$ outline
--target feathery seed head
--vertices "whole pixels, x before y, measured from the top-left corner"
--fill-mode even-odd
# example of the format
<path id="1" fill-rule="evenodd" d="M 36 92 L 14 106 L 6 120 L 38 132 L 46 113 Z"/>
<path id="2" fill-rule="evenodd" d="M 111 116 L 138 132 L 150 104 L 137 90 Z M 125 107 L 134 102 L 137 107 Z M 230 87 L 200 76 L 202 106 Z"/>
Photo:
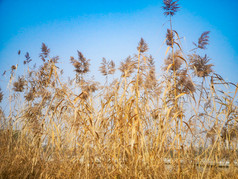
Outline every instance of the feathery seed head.
<path id="1" fill-rule="evenodd" d="M 25 56 L 26 60 L 24 61 L 24 65 L 29 63 L 33 60 L 30 58 L 28 51 Z"/>
<path id="2" fill-rule="evenodd" d="M 172 71 L 175 69 L 176 72 L 182 65 L 183 61 L 181 59 L 182 54 L 181 52 L 177 50 L 176 52 L 175 50 L 174 57 L 174 65 L 173 62 L 173 54 L 172 56 L 171 52 L 165 60 L 164 63 L 165 64 L 164 71 L 166 71 L 170 64 L 171 65 L 172 63 L 172 68 L 171 66 L 169 70 Z"/>
<path id="3" fill-rule="evenodd" d="M 50 49 L 44 44 L 46 43 L 42 43 L 41 51 L 40 56 L 40 57 L 44 63 L 46 61 L 45 58 L 47 58 L 50 52 Z"/>
<path id="4" fill-rule="evenodd" d="M 105 76 L 109 75 L 110 74 L 114 74 L 115 72 L 115 63 L 111 60 L 112 61 L 108 61 L 104 58 L 103 57 L 101 65 L 99 69 L 100 72 Z"/>
<path id="5" fill-rule="evenodd" d="M 167 29 L 166 40 L 167 38 L 166 43 L 168 46 L 172 46 L 172 45 L 174 41 L 174 32 L 169 29 Z"/>
<path id="6" fill-rule="evenodd" d="M 179 8 L 180 8 L 178 4 L 178 0 L 177 1 L 171 0 L 163 0 L 164 6 L 162 6 L 162 10 L 163 8 L 165 12 L 164 13 L 165 16 L 171 15 L 172 16 L 177 12 Z"/>
<path id="7" fill-rule="evenodd" d="M 121 62 L 121 64 L 119 68 L 119 69 L 122 73 L 122 77 L 130 77 L 131 75 L 134 71 L 136 67 L 136 64 L 134 60 L 133 62 L 133 60 L 130 56 L 124 61 L 126 62 Z"/>
<path id="8" fill-rule="evenodd" d="M 209 76 L 210 73 L 213 72 L 212 68 L 213 64 L 208 64 L 208 63 L 210 60 L 207 56 L 206 54 L 204 57 L 202 57 L 196 54 L 194 54 L 189 56 L 190 58 L 190 67 L 194 72 L 195 75 L 199 77 L 204 77 Z"/>
<path id="9" fill-rule="evenodd" d="M 25 89 L 24 88 L 26 82 L 24 78 L 25 77 L 18 77 L 18 81 L 14 82 L 13 85 L 13 90 L 16 92 L 21 92 Z"/>
<path id="10" fill-rule="evenodd" d="M 76 73 L 81 74 L 81 75 L 85 74 L 89 72 L 89 68 L 90 64 L 89 62 L 90 60 L 85 58 L 81 52 L 80 51 L 76 51 L 78 52 L 78 60 L 74 59 L 74 57 L 70 57 L 70 60 L 71 62 L 75 68 Z"/>
<path id="11" fill-rule="evenodd" d="M 206 49 L 206 47 L 209 43 L 207 42 L 209 42 L 209 38 L 208 33 L 209 35 L 210 31 L 205 31 L 205 33 L 204 31 L 198 40 L 198 43 L 197 47 L 201 49 Z"/>
<path id="12" fill-rule="evenodd" d="M 148 46 L 146 42 L 145 42 L 143 38 L 142 37 L 138 45 L 137 50 L 141 52 L 142 53 L 146 52 L 148 50 Z"/>
<path id="13" fill-rule="evenodd" d="M 0 104 L 3 99 L 3 93 L 1 89 L 0 87 Z"/>

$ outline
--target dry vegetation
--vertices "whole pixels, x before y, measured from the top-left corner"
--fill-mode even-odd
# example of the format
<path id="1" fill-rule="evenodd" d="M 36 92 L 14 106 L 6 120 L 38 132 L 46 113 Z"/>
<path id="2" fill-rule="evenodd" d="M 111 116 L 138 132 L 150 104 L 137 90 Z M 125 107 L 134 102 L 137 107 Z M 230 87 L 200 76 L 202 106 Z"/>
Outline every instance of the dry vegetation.
<path id="1" fill-rule="evenodd" d="M 58 57 L 50 58 L 50 49 L 43 43 L 40 56 L 43 65 L 32 68 L 29 53 L 26 54 L 24 64 L 26 72 L 23 76 L 16 76 L 17 66 L 12 66 L 10 71 L 9 92 L 9 114 L 5 115 L 1 108 L 0 113 L 1 126 L 0 137 L 0 178 L 234 178 L 238 178 L 237 161 L 238 108 L 236 98 L 237 86 L 223 80 L 221 76 L 215 73 L 209 57 L 204 53 L 209 41 L 209 32 L 204 32 L 199 39 L 194 48 L 188 55 L 181 48 L 178 32 L 172 29 L 172 17 L 177 11 L 179 7 L 176 1 L 166 0 L 164 4 L 165 15 L 170 17 L 170 27 L 167 31 L 166 38 L 167 50 L 163 68 L 164 72 L 158 79 L 156 75 L 154 58 L 147 54 L 148 47 L 144 40 L 140 40 L 137 48 L 138 54 L 124 60 L 116 70 L 114 62 L 103 58 L 101 67 L 99 69 L 106 81 L 104 85 L 87 78 L 90 68 L 90 62 L 79 50 L 77 60 L 72 56 L 70 60 L 75 70 L 75 78 L 66 82 L 61 78 L 62 70 L 57 67 Z M 117 79 L 112 76 L 117 70 L 122 75 Z M 4 98 L 3 94 L 0 90 L 0 102 Z"/>

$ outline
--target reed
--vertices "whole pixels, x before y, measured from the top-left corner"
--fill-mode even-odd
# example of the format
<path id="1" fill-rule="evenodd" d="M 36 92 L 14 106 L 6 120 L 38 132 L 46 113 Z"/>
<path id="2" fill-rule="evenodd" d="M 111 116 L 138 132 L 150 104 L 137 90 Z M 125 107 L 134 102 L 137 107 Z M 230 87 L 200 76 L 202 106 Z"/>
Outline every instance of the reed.
<path id="1" fill-rule="evenodd" d="M 32 65 L 32 60 L 28 52 L 25 56 L 24 65 L 26 70 L 24 74 L 17 76 L 17 66 L 12 66 L 8 75 L 11 77 L 9 83 L 9 114 L 0 107 L 0 118 L 1 122 L 0 131 L 0 178 L 234 178 L 238 178 L 237 142 L 238 126 L 237 85 L 226 81 L 214 71 L 212 61 L 205 53 L 209 40 L 209 31 L 204 32 L 189 52 L 183 51 L 179 35 L 172 26 L 172 18 L 179 10 L 178 1 L 164 0 L 163 13 L 169 17 L 170 24 L 166 34 L 166 49 L 162 75 L 158 77 L 156 73 L 155 60 L 148 52 L 148 45 L 142 37 L 139 43 L 136 55 L 127 57 L 116 69 L 114 61 L 103 58 L 99 70 L 105 78 L 105 83 L 99 83 L 87 77 L 90 72 L 90 60 L 85 57 L 82 52 L 78 51 L 78 58 L 73 57 L 69 58 L 75 72 L 73 80 L 63 80 L 62 75 L 63 70 L 58 67 L 59 57 L 51 57 L 49 48 L 43 42 L 40 55 L 43 63 L 37 67 Z M 7 97 L 0 89 L 0 102 Z M 116 71 L 122 75 L 117 78 L 113 75 Z"/>

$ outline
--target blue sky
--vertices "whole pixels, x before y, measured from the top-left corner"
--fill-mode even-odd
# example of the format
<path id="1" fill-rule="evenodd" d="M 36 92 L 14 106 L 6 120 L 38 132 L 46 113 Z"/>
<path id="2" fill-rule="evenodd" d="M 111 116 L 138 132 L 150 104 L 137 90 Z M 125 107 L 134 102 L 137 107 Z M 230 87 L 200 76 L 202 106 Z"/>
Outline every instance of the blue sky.
<path id="1" fill-rule="evenodd" d="M 91 59 L 91 69 L 92 73 L 98 81 L 102 78 L 98 72 L 102 57 L 114 60 L 117 64 L 128 56 L 136 53 L 136 48 L 139 40 L 142 36 L 148 44 L 150 49 L 149 53 L 155 57 L 158 73 L 163 62 L 166 49 L 165 45 L 161 47 L 165 38 L 165 33 L 168 26 L 168 19 L 163 16 L 162 5 L 162 0 L 122 0 L 118 1 L 108 0 L 100 0 L 102 1 L 90 0 L 85 1 L 79 0 L 43 0 L 39 1 L 31 0 L 0 0 L 0 73 L 3 73 L 5 69 L 10 69 L 11 65 L 19 63 L 21 70 L 24 58 L 24 53 L 29 52 L 33 60 L 38 66 L 42 63 L 39 58 L 40 48 L 42 42 L 46 43 L 51 50 L 51 56 L 59 55 L 61 64 L 68 73 L 67 74 L 72 75 L 72 68 L 69 62 L 70 56 L 77 56 L 77 50 L 80 50 L 87 58 Z M 238 47 L 237 43 L 238 39 L 238 10 L 238 0 L 180 0 L 179 3 L 182 9 L 173 17 L 173 26 L 183 39 L 183 47 L 187 53 L 193 47 L 192 42 L 196 42 L 203 31 L 211 31 L 210 38 L 210 44 L 206 52 L 215 65 L 214 69 L 226 79 L 235 83 L 238 83 Z M 18 57 L 17 52 L 20 48 L 22 55 Z M 0 76 L 1 82 L 7 80 Z"/>

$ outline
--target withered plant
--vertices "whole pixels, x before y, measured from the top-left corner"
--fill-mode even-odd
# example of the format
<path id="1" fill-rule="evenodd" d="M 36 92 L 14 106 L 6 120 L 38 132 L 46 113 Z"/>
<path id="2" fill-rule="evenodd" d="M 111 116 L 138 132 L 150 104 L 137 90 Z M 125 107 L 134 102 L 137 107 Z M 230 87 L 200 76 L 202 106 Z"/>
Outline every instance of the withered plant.
<path id="1" fill-rule="evenodd" d="M 238 109 L 237 92 L 238 88 L 236 84 L 226 81 L 216 72 L 211 60 L 205 52 L 209 43 L 209 31 L 204 31 L 189 52 L 183 50 L 183 43 L 178 32 L 174 30 L 172 18 L 178 11 L 180 7 L 178 1 L 170 0 L 164 0 L 162 8 L 165 16 L 169 18 L 169 27 L 165 31 L 166 50 L 164 59 L 154 59 L 149 53 L 149 46 L 142 37 L 139 42 L 136 49 L 136 54 L 129 56 L 116 67 L 117 62 L 103 58 L 99 70 L 106 81 L 97 82 L 91 77 L 90 60 L 85 57 L 81 51 L 77 51 L 78 58 L 70 57 L 69 61 L 72 65 L 75 75 L 66 80 L 63 71 L 59 66 L 61 59 L 57 56 L 51 58 L 50 49 L 46 44 L 42 43 L 40 55 L 41 64 L 34 65 L 34 61 L 28 52 L 18 51 L 19 61 L 22 57 L 21 54 L 26 54 L 23 61 L 24 73 L 18 71 L 18 64 L 13 65 L 3 73 L 2 78 L 9 78 L 8 93 L 3 85 L 0 91 L 0 101 L 2 106 L 0 110 L 0 178 L 237 178 L 238 174 L 237 166 Z M 164 61 L 160 77 L 155 65 L 157 60 Z M 7 111 L 5 106 L 10 107 Z M 9 99 L 9 103 L 5 102 Z"/>

